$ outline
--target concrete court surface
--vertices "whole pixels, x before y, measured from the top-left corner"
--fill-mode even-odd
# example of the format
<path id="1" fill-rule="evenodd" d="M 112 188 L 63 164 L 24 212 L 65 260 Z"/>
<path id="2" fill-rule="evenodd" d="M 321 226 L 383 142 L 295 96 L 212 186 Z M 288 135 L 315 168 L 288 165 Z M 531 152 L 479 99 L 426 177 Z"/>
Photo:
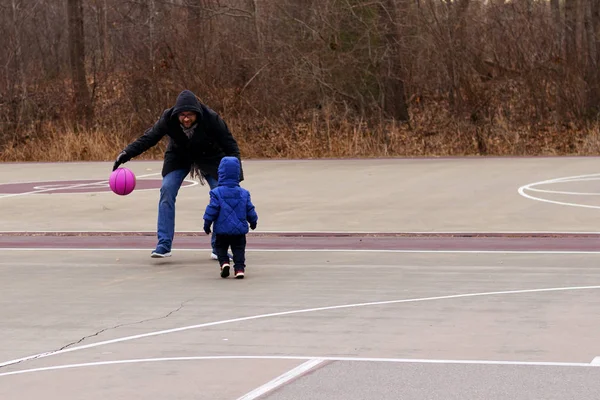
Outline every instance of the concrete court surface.
<path id="1" fill-rule="evenodd" d="M 597 232 L 599 225 L 596 219 L 590 217 L 600 205 L 600 158 L 595 158 L 521 158 L 337 160 L 275 161 L 245 161 L 244 168 L 246 179 L 243 183 L 262 212 L 259 231 L 320 231 L 415 232 L 465 231 L 469 232 L 520 231 Z M 0 186 L 0 199 L 3 203 L 2 231 L 22 230 L 59 230 L 94 231 L 117 230 L 155 232 L 158 190 L 139 190 L 123 198 L 107 192 L 85 193 L 87 182 L 71 191 L 84 192 L 76 195 L 50 191 L 42 181 L 71 181 L 75 187 L 80 180 L 107 181 L 113 163 L 15 164 L 0 164 L 0 183 L 37 182 L 33 189 L 24 186 L 25 193 L 41 192 L 34 196 L 7 192 L 7 185 Z M 208 187 L 192 183 L 182 189 L 177 200 L 177 231 L 200 231 Z M 161 162 L 132 161 L 124 165 L 133 170 L 140 179 L 155 179 L 159 185 Z M 523 193 L 543 200 L 532 200 L 516 193 L 521 186 L 528 186 Z M 554 179 L 558 182 L 535 184 Z M 567 206 L 546 201 L 571 204 Z"/>
<path id="2" fill-rule="evenodd" d="M 5 256 L 0 261 L 0 399 L 400 399 L 597 399 L 600 392 L 600 343 L 598 339 L 600 303 L 599 251 L 591 247 L 596 239 L 600 189 L 597 158 L 438 159 L 279 161 L 245 161 L 246 187 L 250 189 L 259 214 L 259 228 L 249 236 L 247 280 L 220 279 L 216 263 L 209 259 L 208 237 L 196 233 L 176 237 L 173 257 L 161 261 L 149 258 L 156 223 L 157 187 L 160 162 L 132 162 L 125 164 L 151 187 L 121 198 L 101 188 L 111 169 L 110 163 L 0 164 L 0 200 L 2 207 L 0 249 Z M 434 249 L 422 249 L 420 233 L 477 233 L 484 236 L 517 231 L 516 241 L 533 240 L 522 250 L 512 250 L 515 238 L 499 237 L 487 251 L 452 248 L 450 235 Z M 198 233 L 209 189 L 191 182 L 179 192 L 177 207 L 177 232 Z M 348 244 L 328 250 L 327 245 L 351 232 L 365 242 L 369 233 L 406 233 L 409 240 L 399 249 L 393 244 L 405 239 L 389 235 L 360 248 Z M 317 250 L 305 247 L 301 235 L 293 232 L 314 232 L 323 246 Z M 569 237 L 571 250 L 556 251 L 552 246 Z M 60 232 L 81 237 L 86 241 L 64 241 Z M 535 233 L 552 232 L 552 243 Z M 261 242 L 260 234 L 279 242 Z"/>

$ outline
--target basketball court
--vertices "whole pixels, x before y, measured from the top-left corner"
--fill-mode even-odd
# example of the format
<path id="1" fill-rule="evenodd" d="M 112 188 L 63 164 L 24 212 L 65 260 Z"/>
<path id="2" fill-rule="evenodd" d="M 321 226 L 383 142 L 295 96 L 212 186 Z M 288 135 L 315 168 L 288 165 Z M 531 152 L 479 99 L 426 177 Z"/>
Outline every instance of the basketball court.
<path id="1" fill-rule="evenodd" d="M 149 258 L 155 245 L 161 162 L 132 161 L 124 165 L 137 174 L 137 189 L 128 196 L 116 196 L 107 186 L 112 163 L 0 163 L 0 203 L 2 207 L 0 277 L 0 398 L 5 399 L 313 399 L 597 399 L 600 392 L 600 320 L 594 316 L 600 315 L 600 175 L 598 158 L 556 158 L 482 158 L 244 161 L 245 187 L 250 190 L 259 215 L 258 228 L 248 235 L 246 280 L 220 279 L 218 264 L 210 258 L 210 238 L 202 232 L 202 216 L 208 200 L 208 187 L 187 179 L 178 196 L 173 256 L 164 260 Z"/>

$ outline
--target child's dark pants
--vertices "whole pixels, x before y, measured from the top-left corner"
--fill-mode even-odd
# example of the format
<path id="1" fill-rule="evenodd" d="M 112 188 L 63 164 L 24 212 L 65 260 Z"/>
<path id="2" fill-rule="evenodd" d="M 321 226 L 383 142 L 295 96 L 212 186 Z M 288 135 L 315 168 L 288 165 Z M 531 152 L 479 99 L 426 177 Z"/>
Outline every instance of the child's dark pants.
<path id="1" fill-rule="evenodd" d="M 232 235 L 216 234 L 215 247 L 217 257 L 220 265 L 225 263 L 229 263 L 228 249 L 230 246 L 233 255 L 234 269 L 236 271 L 245 269 L 245 259 L 246 235 Z"/>

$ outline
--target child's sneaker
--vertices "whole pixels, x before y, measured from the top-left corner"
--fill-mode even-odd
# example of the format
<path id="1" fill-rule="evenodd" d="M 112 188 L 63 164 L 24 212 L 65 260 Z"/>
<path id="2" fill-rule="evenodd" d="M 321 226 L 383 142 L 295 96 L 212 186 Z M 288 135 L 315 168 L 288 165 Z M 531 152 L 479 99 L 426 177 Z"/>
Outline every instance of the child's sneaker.
<path id="1" fill-rule="evenodd" d="M 220 276 L 223 278 L 227 278 L 230 274 L 230 265 L 226 263 L 225 262 L 222 266 L 221 264 L 221 271 Z"/>
<path id="2" fill-rule="evenodd" d="M 245 272 L 244 269 L 236 269 L 235 272 L 235 278 L 238 279 L 243 279 L 245 274 L 243 273 Z"/>

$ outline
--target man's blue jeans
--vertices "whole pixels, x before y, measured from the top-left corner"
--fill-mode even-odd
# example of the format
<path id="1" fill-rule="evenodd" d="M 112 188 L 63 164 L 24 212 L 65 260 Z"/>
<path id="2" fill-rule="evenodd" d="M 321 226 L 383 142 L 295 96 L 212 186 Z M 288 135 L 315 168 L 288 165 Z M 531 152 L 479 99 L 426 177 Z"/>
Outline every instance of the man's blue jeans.
<path id="1" fill-rule="evenodd" d="M 161 249 L 166 252 L 170 252 L 172 248 L 172 244 L 174 236 L 175 220 L 175 208 L 176 198 L 183 181 L 189 172 L 187 169 L 179 169 L 169 173 L 163 178 L 160 192 L 160 196 L 158 208 L 157 235 L 158 239 L 157 250 Z M 211 189 L 215 188 L 218 184 L 217 180 L 209 176 L 204 177 Z M 211 245 L 214 253 L 215 236 L 213 232 L 211 239 Z"/>

